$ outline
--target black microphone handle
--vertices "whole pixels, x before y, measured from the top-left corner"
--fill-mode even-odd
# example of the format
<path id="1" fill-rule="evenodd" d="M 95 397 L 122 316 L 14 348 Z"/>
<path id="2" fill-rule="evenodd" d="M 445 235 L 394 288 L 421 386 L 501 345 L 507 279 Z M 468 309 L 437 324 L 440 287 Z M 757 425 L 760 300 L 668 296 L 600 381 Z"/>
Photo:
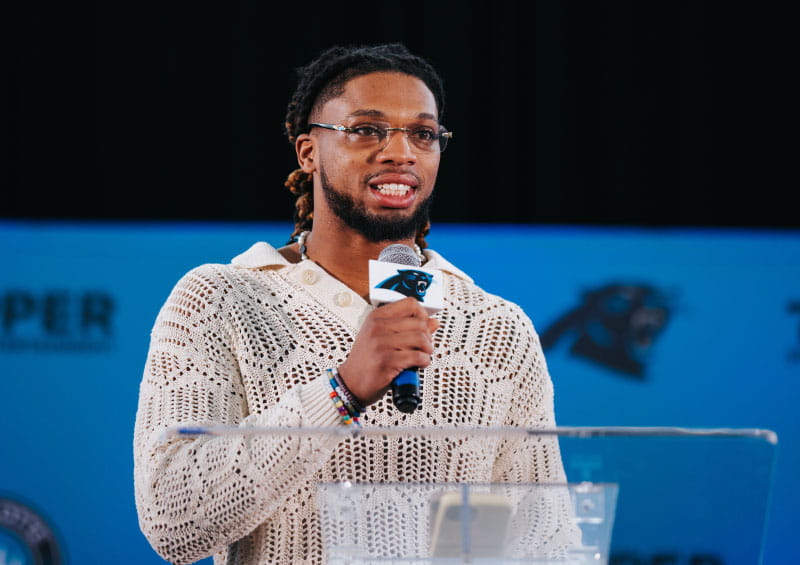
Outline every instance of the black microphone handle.
<path id="1" fill-rule="evenodd" d="M 416 368 L 410 368 L 402 371 L 392 382 L 391 388 L 392 392 L 392 400 L 397 409 L 405 413 L 412 413 L 417 408 L 421 401 L 419 391 L 419 376 Z"/>

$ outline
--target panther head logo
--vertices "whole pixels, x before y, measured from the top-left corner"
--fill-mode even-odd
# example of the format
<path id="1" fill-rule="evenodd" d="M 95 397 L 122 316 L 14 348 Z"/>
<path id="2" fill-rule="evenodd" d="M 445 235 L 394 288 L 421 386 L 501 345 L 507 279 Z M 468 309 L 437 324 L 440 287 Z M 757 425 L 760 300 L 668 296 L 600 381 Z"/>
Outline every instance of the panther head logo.
<path id="1" fill-rule="evenodd" d="M 377 285 L 376 288 L 382 288 L 396 291 L 406 296 L 413 297 L 422 302 L 428 289 L 432 282 L 433 276 L 428 273 L 411 269 L 406 269 L 402 270 L 398 270 L 396 274 L 386 279 Z"/>
<path id="2" fill-rule="evenodd" d="M 651 286 L 612 283 L 598 289 L 587 291 L 583 296 L 583 303 L 565 314 L 542 333 L 541 340 L 543 348 L 548 349 L 566 334 L 571 332 L 575 337 L 570 349 L 571 354 L 590 359 L 633 378 L 643 379 L 646 357 L 657 336 L 662 332 L 670 317 L 670 305 L 666 295 Z"/>

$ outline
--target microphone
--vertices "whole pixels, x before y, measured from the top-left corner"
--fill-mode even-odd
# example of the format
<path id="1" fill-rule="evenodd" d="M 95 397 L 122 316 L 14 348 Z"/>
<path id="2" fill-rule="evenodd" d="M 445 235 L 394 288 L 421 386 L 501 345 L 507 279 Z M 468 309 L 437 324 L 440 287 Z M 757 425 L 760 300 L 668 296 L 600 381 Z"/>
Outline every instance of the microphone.
<path id="1" fill-rule="evenodd" d="M 370 260 L 369 265 L 370 291 L 370 300 L 373 305 L 379 306 L 411 296 L 420 301 L 428 313 L 433 314 L 443 308 L 442 274 L 439 270 L 423 269 L 420 265 L 420 261 L 415 251 L 406 245 L 392 244 L 382 250 L 377 261 Z M 391 383 L 392 400 L 399 411 L 406 413 L 412 413 L 420 403 L 418 368 L 414 367 L 402 371 Z"/>

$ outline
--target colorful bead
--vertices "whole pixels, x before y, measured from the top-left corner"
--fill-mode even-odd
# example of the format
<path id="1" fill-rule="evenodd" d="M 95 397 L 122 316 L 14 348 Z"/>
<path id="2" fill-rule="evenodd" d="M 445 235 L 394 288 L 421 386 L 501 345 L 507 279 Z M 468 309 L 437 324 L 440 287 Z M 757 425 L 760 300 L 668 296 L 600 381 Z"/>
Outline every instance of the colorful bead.
<path id="1" fill-rule="evenodd" d="M 354 413 L 359 414 L 364 413 L 365 409 L 359 400 L 353 395 L 344 382 L 337 370 L 335 368 L 327 370 L 329 377 L 335 381 L 335 384 L 331 383 L 333 387 L 346 404 L 349 410 Z"/>
<path id="2" fill-rule="evenodd" d="M 360 412 L 353 407 L 348 395 L 336 378 L 339 374 L 334 371 L 336 370 L 328 369 L 326 371 L 328 375 L 331 388 L 329 395 L 333 402 L 335 407 L 341 416 L 345 425 L 352 425 L 361 426 L 359 419 Z"/>

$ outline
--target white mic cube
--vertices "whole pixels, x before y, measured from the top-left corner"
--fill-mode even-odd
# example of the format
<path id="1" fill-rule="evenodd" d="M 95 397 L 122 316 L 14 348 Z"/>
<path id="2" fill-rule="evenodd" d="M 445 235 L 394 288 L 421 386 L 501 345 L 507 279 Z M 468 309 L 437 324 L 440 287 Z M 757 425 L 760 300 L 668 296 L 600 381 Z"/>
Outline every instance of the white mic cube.
<path id="1" fill-rule="evenodd" d="M 410 296 L 417 299 L 430 315 L 440 311 L 444 306 L 443 274 L 440 270 L 374 260 L 369 260 L 370 303 L 377 306 L 397 301 Z"/>

